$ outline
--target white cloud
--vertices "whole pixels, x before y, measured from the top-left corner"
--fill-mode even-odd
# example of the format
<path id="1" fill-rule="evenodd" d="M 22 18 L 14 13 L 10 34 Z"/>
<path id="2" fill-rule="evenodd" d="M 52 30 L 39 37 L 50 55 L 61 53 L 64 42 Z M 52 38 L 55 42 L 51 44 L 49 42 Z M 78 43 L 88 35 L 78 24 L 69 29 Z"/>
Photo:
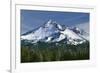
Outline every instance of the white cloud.
<path id="1" fill-rule="evenodd" d="M 85 32 L 89 33 L 89 22 L 84 22 L 86 23 L 77 24 L 76 27 L 77 27 L 85 31 Z"/>

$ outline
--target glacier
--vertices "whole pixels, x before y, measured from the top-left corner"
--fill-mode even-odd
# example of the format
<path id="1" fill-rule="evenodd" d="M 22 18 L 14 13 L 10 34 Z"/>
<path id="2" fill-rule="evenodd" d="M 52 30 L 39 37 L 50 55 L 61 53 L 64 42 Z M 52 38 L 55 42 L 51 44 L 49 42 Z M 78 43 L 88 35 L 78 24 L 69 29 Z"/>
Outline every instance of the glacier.
<path id="1" fill-rule="evenodd" d="M 46 23 L 35 30 L 28 33 L 29 32 L 25 33 L 27 34 L 21 35 L 21 40 L 27 40 L 29 42 L 33 43 L 37 43 L 38 41 L 47 42 L 59 42 L 63 40 L 64 40 L 68 43 L 67 44 L 77 45 L 78 44 L 82 44 L 84 42 L 89 41 L 89 35 L 86 31 L 85 33 L 84 30 L 82 30 L 76 27 L 72 28 L 67 27 L 60 24 L 55 21 L 54 21 L 50 19 L 50 21 L 49 19 Z"/>

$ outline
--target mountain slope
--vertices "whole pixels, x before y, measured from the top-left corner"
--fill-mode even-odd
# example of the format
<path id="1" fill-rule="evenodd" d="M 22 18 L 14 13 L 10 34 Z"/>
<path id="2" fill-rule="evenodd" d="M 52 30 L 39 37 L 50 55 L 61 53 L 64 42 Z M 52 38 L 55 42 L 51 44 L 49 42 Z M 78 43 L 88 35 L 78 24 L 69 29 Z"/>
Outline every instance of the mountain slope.
<path id="1" fill-rule="evenodd" d="M 85 35 L 83 35 L 87 33 L 82 34 L 81 29 L 79 33 L 78 32 L 79 30 L 74 29 L 76 28 L 72 29 L 71 29 L 62 25 L 61 25 L 54 21 L 50 20 L 47 22 L 47 23 L 35 30 L 21 36 L 21 40 L 27 40 L 29 42 L 33 43 L 37 43 L 38 41 L 47 42 L 59 42 L 63 40 L 67 42 L 67 44 L 71 44 L 75 45 L 80 44 L 86 41 L 87 41 Z"/>

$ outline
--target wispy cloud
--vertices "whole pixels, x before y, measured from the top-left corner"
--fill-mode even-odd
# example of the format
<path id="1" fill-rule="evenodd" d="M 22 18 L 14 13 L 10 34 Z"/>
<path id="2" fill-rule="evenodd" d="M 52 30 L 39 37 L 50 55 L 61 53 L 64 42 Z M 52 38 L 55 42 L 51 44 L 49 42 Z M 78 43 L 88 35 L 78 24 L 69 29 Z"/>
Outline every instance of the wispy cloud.
<path id="1" fill-rule="evenodd" d="M 89 33 L 89 22 L 86 22 L 78 24 L 75 26 L 83 30 L 88 33 Z"/>

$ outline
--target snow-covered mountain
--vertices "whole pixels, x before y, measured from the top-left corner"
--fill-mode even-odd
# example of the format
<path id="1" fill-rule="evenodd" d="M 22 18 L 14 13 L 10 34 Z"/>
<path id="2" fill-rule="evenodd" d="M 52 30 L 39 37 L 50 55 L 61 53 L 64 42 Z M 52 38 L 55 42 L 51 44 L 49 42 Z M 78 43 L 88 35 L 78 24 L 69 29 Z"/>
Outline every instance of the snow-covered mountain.
<path id="1" fill-rule="evenodd" d="M 41 26 L 38 28 L 30 32 L 30 31 L 26 33 L 21 36 L 21 40 L 25 40 L 32 43 L 37 43 L 38 41 L 45 42 L 61 42 L 62 40 L 66 41 L 67 44 L 71 44 L 75 45 L 80 44 L 84 42 L 89 40 L 88 37 L 89 37 L 88 33 L 84 32 L 84 31 L 79 29 L 79 28 L 76 27 L 72 28 L 66 27 L 57 23 L 58 22 L 50 20 L 48 21 L 42 26 Z"/>

